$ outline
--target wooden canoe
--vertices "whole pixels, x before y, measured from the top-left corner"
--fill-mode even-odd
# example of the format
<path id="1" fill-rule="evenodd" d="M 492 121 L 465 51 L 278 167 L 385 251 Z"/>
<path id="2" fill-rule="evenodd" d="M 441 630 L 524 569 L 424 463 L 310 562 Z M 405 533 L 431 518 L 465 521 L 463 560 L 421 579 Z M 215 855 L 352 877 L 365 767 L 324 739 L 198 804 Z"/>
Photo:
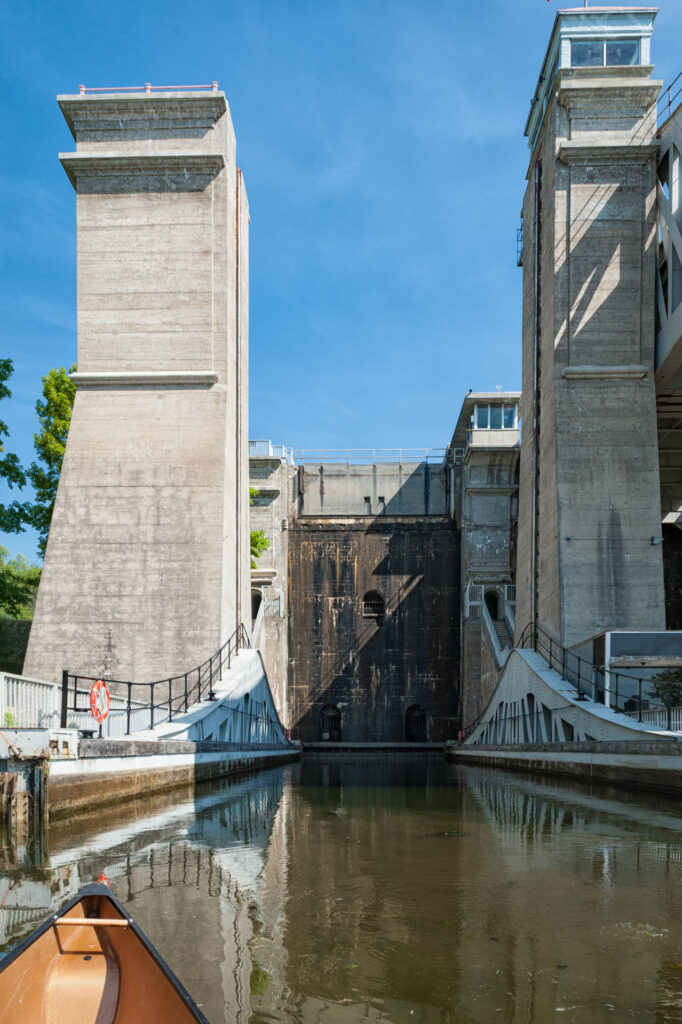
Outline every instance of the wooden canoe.
<path id="1" fill-rule="evenodd" d="M 121 904 L 105 885 L 95 884 L 85 887 L 4 959 L 0 961 L 0 1024 L 172 1024 L 210 1024 L 190 996 Z"/>

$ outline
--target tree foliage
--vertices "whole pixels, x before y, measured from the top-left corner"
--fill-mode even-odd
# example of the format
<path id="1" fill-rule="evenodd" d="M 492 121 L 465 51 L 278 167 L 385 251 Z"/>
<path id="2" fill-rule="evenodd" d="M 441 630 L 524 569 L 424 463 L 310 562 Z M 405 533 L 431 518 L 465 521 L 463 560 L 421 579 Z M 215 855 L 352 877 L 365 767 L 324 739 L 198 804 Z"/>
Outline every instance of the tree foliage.
<path id="1" fill-rule="evenodd" d="M 36 529 L 39 535 L 39 551 L 44 555 L 47 542 L 76 391 L 76 387 L 68 375 L 76 369 L 75 364 L 68 372 L 63 366 L 51 370 L 42 379 L 44 397 L 36 402 L 36 410 L 41 430 L 34 435 L 34 447 L 40 462 L 33 462 L 26 473 L 35 490 L 35 501 L 24 505 L 24 520 Z"/>
<path id="2" fill-rule="evenodd" d="M 26 484 L 26 476 L 16 455 L 5 450 L 3 439 L 9 437 L 9 431 L 5 422 L 0 419 L 0 479 L 11 489 L 15 487 L 20 489 Z M 17 533 L 23 531 L 24 525 L 21 504 L 15 501 L 7 505 L 0 502 L 0 531 L 11 533 Z M 11 397 L 11 391 L 7 383 L 13 372 L 13 363 L 11 359 L 0 359 L 0 399 Z"/>
<path id="3" fill-rule="evenodd" d="M 682 705 L 682 669 L 669 667 L 659 672 L 653 676 L 648 688 L 648 697 L 657 699 L 667 706 L 676 707 Z"/>
<path id="4" fill-rule="evenodd" d="M 0 546 L 0 615 L 14 618 L 31 619 L 41 572 L 40 566 L 29 563 L 21 554 L 14 558 L 10 558 L 10 553 L 7 548 Z"/>
<path id="5" fill-rule="evenodd" d="M 257 568 L 257 560 L 263 552 L 270 548 L 270 543 L 263 530 L 250 531 L 250 545 L 251 567 L 253 569 Z M 249 488 L 250 505 L 254 505 L 254 500 L 259 494 L 258 489 L 253 488 Z"/>

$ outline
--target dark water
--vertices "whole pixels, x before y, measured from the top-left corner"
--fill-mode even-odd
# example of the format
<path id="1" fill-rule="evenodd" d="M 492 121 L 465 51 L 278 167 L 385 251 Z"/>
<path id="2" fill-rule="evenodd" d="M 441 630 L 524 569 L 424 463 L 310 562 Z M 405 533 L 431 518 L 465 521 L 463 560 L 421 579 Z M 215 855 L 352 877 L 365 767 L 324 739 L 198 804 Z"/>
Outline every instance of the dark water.
<path id="1" fill-rule="evenodd" d="M 682 1021 L 682 805 L 654 797 L 534 780 L 483 769 L 455 768 L 432 761 L 419 764 L 363 764 L 310 762 L 172 795 L 51 827 L 48 854 L 33 848 L 0 848 L 0 950 L 7 951 L 79 887 L 106 872 L 115 890 L 213 1022 L 330 1024 L 371 1021 L 417 1024 L 502 1021 L 527 1022 Z"/>

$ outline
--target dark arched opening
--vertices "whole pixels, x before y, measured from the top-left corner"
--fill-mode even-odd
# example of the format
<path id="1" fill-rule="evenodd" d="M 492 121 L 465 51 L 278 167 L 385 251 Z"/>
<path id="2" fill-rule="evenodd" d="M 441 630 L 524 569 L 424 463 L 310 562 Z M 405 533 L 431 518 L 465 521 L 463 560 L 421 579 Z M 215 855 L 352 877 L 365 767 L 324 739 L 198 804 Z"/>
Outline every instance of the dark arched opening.
<path id="1" fill-rule="evenodd" d="M 485 604 L 490 615 L 493 620 L 497 620 L 499 617 L 499 596 L 497 592 L 493 590 L 487 590 L 484 595 Z"/>
<path id="2" fill-rule="evenodd" d="M 251 590 L 251 611 L 252 621 L 255 623 L 262 600 L 262 592 L 259 590 Z"/>
<path id="3" fill-rule="evenodd" d="M 322 709 L 320 716 L 320 731 L 322 740 L 327 740 L 331 742 L 341 742 L 341 712 L 337 706 L 329 704 Z"/>
<path id="4" fill-rule="evenodd" d="M 363 596 L 363 618 L 378 619 L 382 619 L 385 612 L 385 602 L 382 594 L 377 591 L 370 591 Z"/>
<path id="5" fill-rule="evenodd" d="M 407 742 L 427 742 L 426 710 L 420 705 L 414 704 L 408 708 L 405 717 L 405 737 Z"/>

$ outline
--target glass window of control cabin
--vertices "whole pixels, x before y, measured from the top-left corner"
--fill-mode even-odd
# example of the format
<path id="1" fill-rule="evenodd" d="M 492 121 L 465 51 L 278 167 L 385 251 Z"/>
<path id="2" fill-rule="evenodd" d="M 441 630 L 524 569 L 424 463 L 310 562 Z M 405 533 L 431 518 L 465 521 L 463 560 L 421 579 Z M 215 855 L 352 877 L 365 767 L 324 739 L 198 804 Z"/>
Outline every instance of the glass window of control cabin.
<path id="1" fill-rule="evenodd" d="M 476 429 L 489 429 L 493 430 L 506 429 L 514 429 L 516 425 L 516 405 L 505 405 L 497 404 L 478 404 L 476 408 L 475 425 Z"/>
<path id="2" fill-rule="evenodd" d="M 640 61 L 640 42 L 636 39 L 623 39 L 619 40 L 571 40 L 571 67 L 579 67 L 638 65 Z"/>

